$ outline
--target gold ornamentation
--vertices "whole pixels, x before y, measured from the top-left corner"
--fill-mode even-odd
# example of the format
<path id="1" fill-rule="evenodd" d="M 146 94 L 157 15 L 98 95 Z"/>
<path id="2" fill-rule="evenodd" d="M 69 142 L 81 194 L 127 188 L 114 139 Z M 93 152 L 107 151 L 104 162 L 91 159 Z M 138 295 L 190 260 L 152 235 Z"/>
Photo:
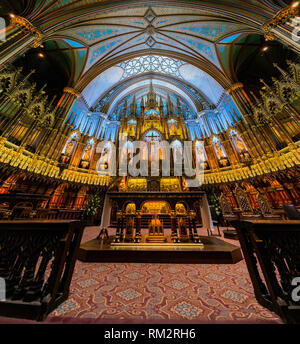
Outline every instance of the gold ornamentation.
<path id="1" fill-rule="evenodd" d="M 299 12 L 299 8 L 300 2 L 296 1 L 297 2 L 294 2 L 290 5 L 284 8 L 283 8 L 278 12 L 277 12 L 275 16 L 263 25 L 263 29 L 265 32 L 265 38 L 268 40 L 274 40 L 274 38 L 271 32 L 272 29 L 277 26 L 281 24 L 283 24 L 290 18 L 295 16 L 300 13 Z"/>
<path id="2" fill-rule="evenodd" d="M 33 42 L 33 46 L 34 48 L 38 48 L 41 44 L 42 43 L 43 33 L 25 18 L 17 15 L 11 15 L 10 18 L 11 23 L 20 27 L 20 28 L 33 34 L 37 37 L 35 41 Z"/>
<path id="3" fill-rule="evenodd" d="M 230 94 L 238 89 L 240 89 L 244 87 L 244 85 L 240 82 L 234 84 L 233 85 L 225 91 L 229 94 Z"/>
<path id="4" fill-rule="evenodd" d="M 63 91 L 65 93 L 67 93 L 73 95 L 77 98 L 79 98 L 81 96 L 80 92 L 79 92 L 74 89 L 70 87 L 65 87 Z"/>

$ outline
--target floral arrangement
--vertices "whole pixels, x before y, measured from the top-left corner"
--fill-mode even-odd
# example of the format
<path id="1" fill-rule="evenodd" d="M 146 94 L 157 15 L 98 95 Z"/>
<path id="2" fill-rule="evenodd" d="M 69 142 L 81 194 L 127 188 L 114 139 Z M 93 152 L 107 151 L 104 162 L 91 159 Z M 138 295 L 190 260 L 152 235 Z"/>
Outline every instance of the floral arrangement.
<path id="1" fill-rule="evenodd" d="M 222 211 L 219 199 L 214 190 L 213 191 L 210 196 L 209 198 L 210 204 L 214 206 L 215 208 L 215 209 L 217 216 L 221 216 L 222 215 Z"/>
<path id="2" fill-rule="evenodd" d="M 90 219 L 97 214 L 99 207 L 101 204 L 102 199 L 102 195 L 98 193 L 95 193 L 90 197 L 86 208 L 84 212 L 83 211 L 83 216 L 82 216 L 84 220 Z"/>

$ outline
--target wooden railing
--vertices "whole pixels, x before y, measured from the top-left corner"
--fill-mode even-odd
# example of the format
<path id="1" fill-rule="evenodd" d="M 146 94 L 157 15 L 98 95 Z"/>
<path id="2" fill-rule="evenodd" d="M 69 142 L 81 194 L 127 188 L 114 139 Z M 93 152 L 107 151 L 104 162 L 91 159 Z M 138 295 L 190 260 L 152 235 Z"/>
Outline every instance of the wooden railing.
<path id="1" fill-rule="evenodd" d="M 9 210 L 4 208 L 0 209 L 0 220 L 20 220 L 33 219 L 63 220 L 80 220 L 84 210 L 63 209 L 53 209 L 41 208 L 34 210 L 30 207 L 21 206 L 17 206 L 11 210 Z"/>
<path id="2" fill-rule="evenodd" d="M 300 301 L 294 297 L 296 285 L 293 281 L 300 276 L 300 221 L 286 220 L 254 220 L 252 221 L 232 221 L 231 224 L 236 228 L 252 282 L 257 301 L 263 306 L 276 313 L 285 323 L 300 323 Z"/>
<path id="3" fill-rule="evenodd" d="M 82 216 L 83 210 L 77 209 L 55 209 L 45 208 L 41 207 L 42 203 L 49 200 L 49 196 L 35 194 L 15 193 L 10 193 L 8 194 L 0 194 L 0 220 L 11 220 L 34 219 L 53 219 L 62 220 L 66 219 L 71 220 L 80 220 Z"/>
<path id="4" fill-rule="evenodd" d="M 84 226 L 80 221 L 52 221 L 48 220 L 40 221 L 0 221 L 0 277 L 5 280 L 6 286 L 6 300 L 0 302 L 0 316 L 22 318 L 40 321 L 44 320 L 47 316 L 52 311 L 68 298 L 70 284 L 76 260 Z"/>
<path id="5" fill-rule="evenodd" d="M 82 216 L 83 212 L 83 210 L 65 209 L 49 209 L 39 208 L 41 209 L 37 209 L 36 218 L 39 219 L 57 219 L 62 220 L 66 219 L 71 220 L 80 220 Z"/>

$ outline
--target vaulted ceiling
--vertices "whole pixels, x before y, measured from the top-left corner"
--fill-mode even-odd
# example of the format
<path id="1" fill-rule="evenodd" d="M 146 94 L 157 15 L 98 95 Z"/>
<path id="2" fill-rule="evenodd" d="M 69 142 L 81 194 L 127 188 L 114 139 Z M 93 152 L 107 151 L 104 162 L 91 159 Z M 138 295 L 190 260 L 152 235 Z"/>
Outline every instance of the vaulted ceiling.
<path id="1" fill-rule="evenodd" d="M 170 1 L 124 1 L 64 0 L 12 1 L 4 0 L 1 11 L 5 13 L 14 12 L 25 16 L 44 33 L 44 47 L 37 50 L 45 53 L 45 60 L 38 63 L 41 79 L 43 74 L 47 80 L 47 74 L 58 75 L 61 83 L 75 88 L 84 94 L 89 106 L 94 106 L 96 101 L 115 88 L 124 87 L 126 78 L 140 78 L 143 73 L 144 81 L 156 78 L 157 87 L 162 84 L 162 74 L 164 74 L 165 89 L 169 87 L 178 87 L 178 93 L 183 92 L 186 99 L 192 99 L 194 107 L 199 105 L 180 83 L 185 83 L 213 104 L 218 103 L 219 89 L 228 87 L 233 83 L 239 81 L 240 76 L 247 71 L 246 62 L 249 56 L 260 49 L 264 42 L 261 28 L 263 23 L 274 15 L 280 6 L 284 6 L 289 1 L 248 0 Z M 135 58 L 144 56 L 163 56 L 163 64 L 167 59 L 180 62 L 176 76 L 171 70 L 166 73 L 158 67 L 154 70 L 145 70 L 133 75 L 128 74 L 130 61 L 134 62 Z M 246 37 L 257 36 L 254 51 L 252 40 Z M 59 73 L 51 73 L 54 64 Z M 212 95 L 211 87 L 215 88 L 216 96 Z M 28 56 L 33 55 L 36 50 L 31 50 Z M 124 89 L 117 94 L 127 94 Z M 54 88 L 56 84 L 48 77 Z M 95 82 L 102 78 L 103 83 Z M 211 78 L 216 80 L 214 87 Z"/>

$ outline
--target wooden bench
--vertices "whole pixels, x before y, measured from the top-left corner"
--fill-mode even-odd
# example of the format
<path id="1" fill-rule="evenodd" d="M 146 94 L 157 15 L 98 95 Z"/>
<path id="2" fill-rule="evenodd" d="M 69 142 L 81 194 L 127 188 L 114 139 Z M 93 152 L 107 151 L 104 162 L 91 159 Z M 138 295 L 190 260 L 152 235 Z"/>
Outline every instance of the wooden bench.
<path id="1" fill-rule="evenodd" d="M 292 282 L 295 278 L 300 277 L 300 220 L 252 220 L 250 221 L 232 221 L 231 224 L 236 228 L 241 246 L 252 282 L 257 301 L 263 306 L 276 313 L 285 323 L 300 323 L 300 301 L 293 299 L 293 292 L 296 287 Z"/>
<path id="2" fill-rule="evenodd" d="M 46 319 L 47 315 L 68 298 L 70 284 L 84 228 L 83 222 L 71 220 L 40 220 L 22 221 L 0 221 L 0 277 L 6 281 L 6 300 L 0 302 L 0 316 L 20 318 L 41 321 Z"/>

